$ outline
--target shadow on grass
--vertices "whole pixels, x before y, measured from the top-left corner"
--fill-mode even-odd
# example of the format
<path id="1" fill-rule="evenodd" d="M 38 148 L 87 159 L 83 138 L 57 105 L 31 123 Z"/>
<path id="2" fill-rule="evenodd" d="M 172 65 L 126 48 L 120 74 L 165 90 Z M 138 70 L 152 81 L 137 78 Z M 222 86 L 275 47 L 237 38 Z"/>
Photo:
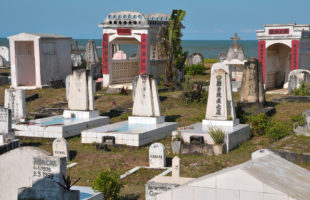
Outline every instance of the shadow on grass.
<path id="1" fill-rule="evenodd" d="M 181 117 L 181 115 L 168 115 L 166 116 L 165 117 L 165 121 L 168 122 L 177 122 L 175 121 Z"/>
<path id="2" fill-rule="evenodd" d="M 38 147 L 42 145 L 42 143 L 40 142 L 21 142 L 21 146 L 33 146 Z"/>
<path id="3" fill-rule="evenodd" d="M 107 116 L 111 118 L 120 116 L 120 115 L 125 112 L 121 111 L 112 109 L 110 111 L 102 114 L 101 116 Z"/>
<path id="4" fill-rule="evenodd" d="M 160 102 L 166 101 L 165 100 L 169 97 L 166 96 L 159 96 L 159 98 Z"/>
<path id="5" fill-rule="evenodd" d="M 168 157 L 166 157 L 166 167 L 171 167 L 172 165 L 172 158 Z"/>
<path id="6" fill-rule="evenodd" d="M 131 194 L 124 196 L 119 199 L 121 200 L 138 200 L 140 196 L 141 195 L 135 194 Z"/>
<path id="7" fill-rule="evenodd" d="M 77 151 L 73 150 L 70 150 L 69 152 L 69 156 L 70 160 L 74 160 L 77 154 Z"/>

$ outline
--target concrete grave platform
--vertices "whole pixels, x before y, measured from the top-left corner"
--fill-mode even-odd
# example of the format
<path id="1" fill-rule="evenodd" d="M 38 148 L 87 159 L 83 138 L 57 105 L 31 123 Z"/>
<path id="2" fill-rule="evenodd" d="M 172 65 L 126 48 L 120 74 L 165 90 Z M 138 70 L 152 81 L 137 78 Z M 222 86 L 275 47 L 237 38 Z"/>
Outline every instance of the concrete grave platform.
<path id="1" fill-rule="evenodd" d="M 136 147 L 145 145 L 157 140 L 164 138 L 171 134 L 171 132 L 177 128 L 177 123 L 171 122 L 165 122 L 157 124 L 129 124 L 128 121 L 125 121 L 117 123 L 108 125 L 82 131 L 82 143 L 103 143 L 109 140 L 114 140 L 113 144 L 119 144 L 131 146 L 136 146 Z"/>
<path id="2" fill-rule="evenodd" d="M 225 132 L 225 140 L 226 152 L 228 152 L 233 149 L 235 148 L 243 142 L 249 140 L 250 138 L 250 129 L 249 125 L 245 124 L 239 124 L 235 126 L 215 126 L 221 129 Z M 198 123 L 185 127 L 185 129 L 179 131 L 182 137 L 186 143 L 190 143 L 191 141 L 191 137 L 194 136 L 202 136 L 204 140 L 204 143 L 209 144 L 214 144 L 214 142 L 210 135 L 206 132 L 208 132 L 208 127 L 207 125 L 203 125 L 203 123 Z M 178 134 L 175 130 L 172 134 L 173 136 Z"/>
<path id="3" fill-rule="evenodd" d="M 15 136 L 31 137 L 52 138 L 66 138 L 78 135 L 80 135 L 82 131 L 88 129 L 93 128 L 104 125 L 109 124 L 109 118 L 100 116 L 90 118 L 86 119 L 72 118 L 64 118 L 62 115 L 55 116 L 33 120 L 26 123 L 21 123 L 13 124 L 12 126 L 15 130 Z"/>

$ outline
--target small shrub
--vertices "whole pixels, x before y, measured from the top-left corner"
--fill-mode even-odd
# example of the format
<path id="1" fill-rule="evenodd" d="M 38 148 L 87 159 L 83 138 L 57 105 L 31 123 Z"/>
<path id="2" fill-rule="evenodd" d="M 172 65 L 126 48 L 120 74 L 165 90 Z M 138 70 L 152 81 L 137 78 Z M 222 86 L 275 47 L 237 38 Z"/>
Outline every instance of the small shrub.
<path id="1" fill-rule="evenodd" d="M 225 134 L 223 130 L 217 127 L 212 127 L 212 126 L 208 128 L 208 132 L 215 143 L 216 144 L 223 144 L 224 142 L 224 140 Z"/>
<path id="2" fill-rule="evenodd" d="M 205 91 L 203 87 L 204 84 L 202 82 L 194 83 L 189 81 L 189 82 L 186 83 L 185 88 L 181 96 L 181 99 L 184 103 L 188 104 L 193 103 L 206 103 L 208 98 L 208 92 Z"/>
<path id="3" fill-rule="evenodd" d="M 206 69 L 203 64 L 196 64 L 194 65 L 186 66 L 185 70 L 186 72 L 186 74 L 193 75 L 202 75 L 204 74 Z"/>
<path id="4" fill-rule="evenodd" d="M 293 115 L 291 118 L 291 119 L 294 124 L 296 123 L 298 126 L 302 126 L 306 124 L 307 120 L 306 122 L 306 116 L 301 113 L 300 113 L 296 115 Z"/>
<path id="5" fill-rule="evenodd" d="M 300 96 L 310 96 L 309 84 L 308 83 L 304 83 L 302 80 L 300 87 L 296 89 L 295 88 L 292 92 L 293 95 Z"/>
<path id="6" fill-rule="evenodd" d="M 227 118 L 227 120 L 233 120 L 232 116 L 230 114 Z"/>
<path id="7" fill-rule="evenodd" d="M 256 114 L 248 116 L 248 121 L 252 130 L 252 134 L 256 136 L 260 135 L 264 135 L 268 126 L 269 117 L 264 113 L 260 113 L 262 114 Z"/>
<path id="8" fill-rule="evenodd" d="M 266 130 L 266 136 L 273 141 L 277 141 L 285 137 L 290 135 L 292 132 L 293 131 L 291 125 L 289 123 L 280 121 L 271 121 L 268 125 L 267 129 Z"/>
<path id="9" fill-rule="evenodd" d="M 106 171 L 101 171 L 96 178 L 93 183 L 92 188 L 93 189 L 97 191 L 102 192 L 104 193 L 105 199 L 110 200 L 114 200 L 119 199 L 119 193 L 123 185 L 120 180 L 120 175 L 117 173 L 110 170 L 104 170 Z"/>
<path id="10" fill-rule="evenodd" d="M 178 134 L 177 132 L 177 135 L 174 136 L 172 140 L 173 141 L 181 141 L 183 144 L 184 140 L 181 135 L 180 133 L 182 128 L 183 130 L 183 127 L 179 127 L 177 130 Z"/>

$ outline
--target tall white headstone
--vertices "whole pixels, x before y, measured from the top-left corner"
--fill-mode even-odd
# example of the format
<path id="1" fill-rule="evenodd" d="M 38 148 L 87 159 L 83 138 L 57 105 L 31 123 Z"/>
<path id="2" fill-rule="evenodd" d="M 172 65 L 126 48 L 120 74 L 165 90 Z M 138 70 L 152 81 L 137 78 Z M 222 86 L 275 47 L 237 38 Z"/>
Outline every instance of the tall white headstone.
<path id="1" fill-rule="evenodd" d="M 229 70 L 229 66 L 223 63 L 216 63 L 212 66 L 211 73 L 211 78 L 208 97 L 206 116 L 206 120 L 203 121 L 203 124 L 208 125 L 212 125 L 212 121 L 233 121 L 234 125 L 239 123 L 236 117 L 232 91 L 231 80 L 231 74 Z"/>
<path id="2" fill-rule="evenodd" d="M 148 75 L 139 75 L 138 81 L 136 86 L 135 91 L 134 101 L 132 114 L 133 116 L 148 117 L 158 117 L 161 115 L 159 102 L 159 98 L 158 94 L 156 81 Z"/>
<path id="3" fill-rule="evenodd" d="M 25 91 L 20 89 L 5 89 L 5 105 L 4 103 L 5 108 L 7 108 L 11 110 L 12 118 L 14 120 L 24 120 L 26 117 L 26 112 L 25 95 Z"/>
<path id="4" fill-rule="evenodd" d="M 172 160 L 172 176 L 175 177 L 180 177 L 180 173 L 181 165 L 180 158 L 177 156 L 175 156 Z"/>
<path id="5" fill-rule="evenodd" d="M 66 157 L 66 158 L 68 162 L 70 158 L 69 157 L 69 150 L 67 141 L 63 138 L 58 138 L 53 141 L 53 156 L 62 157 Z"/>
<path id="6" fill-rule="evenodd" d="M 155 143 L 151 145 L 149 149 L 149 167 L 154 168 L 162 168 L 166 166 L 166 159 L 165 148 L 163 144 L 159 143 Z"/>
<path id="7" fill-rule="evenodd" d="M 67 83 L 67 87 L 69 87 L 68 92 L 68 104 L 69 110 L 90 111 L 91 111 L 95 109 L 94 104 L 94 83 L 92 75 L 91 70 L 88 70 L 82 69 L 80 70 L 75 70 L 74 69 L 73 74 L 69 75 L 69 83 Z"/>

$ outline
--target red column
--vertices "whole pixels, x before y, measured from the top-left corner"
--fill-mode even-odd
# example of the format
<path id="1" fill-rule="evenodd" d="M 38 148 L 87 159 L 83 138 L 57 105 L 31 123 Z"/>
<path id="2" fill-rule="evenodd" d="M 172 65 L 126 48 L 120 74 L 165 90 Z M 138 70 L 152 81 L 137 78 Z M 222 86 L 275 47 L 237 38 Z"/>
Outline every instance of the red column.
<path id="1" fill-rule="evenodd" d="M 109 74 L 109 35 L 105 33 L 104 35 L 103 33 L 102 46 L 102 73 L 105 74 Z"/>
<path id="2" fill-rule="evenodd" d="M 147 34 L 142 34 L 141 37 L 140 55 L 140 74 L 146 74 L 147 72 Z"/>
<path id="3" fill-rule="evenodd" d="M 297 69 L 299 69 L 299 40 L 292 40 L 291 56 L 291 71 Z"/>
<path id="4" fill-rule="evenodd" d="M 263 77 L 263 81 L 265 84 L 265 69 L 266 65 L 265 67 L 266 61 L 265 62 L 266 52 L 266 42 L 264 40 L 260 40 L 258 46 L 258 57 L 260 64 L 261 62 Z"/>

